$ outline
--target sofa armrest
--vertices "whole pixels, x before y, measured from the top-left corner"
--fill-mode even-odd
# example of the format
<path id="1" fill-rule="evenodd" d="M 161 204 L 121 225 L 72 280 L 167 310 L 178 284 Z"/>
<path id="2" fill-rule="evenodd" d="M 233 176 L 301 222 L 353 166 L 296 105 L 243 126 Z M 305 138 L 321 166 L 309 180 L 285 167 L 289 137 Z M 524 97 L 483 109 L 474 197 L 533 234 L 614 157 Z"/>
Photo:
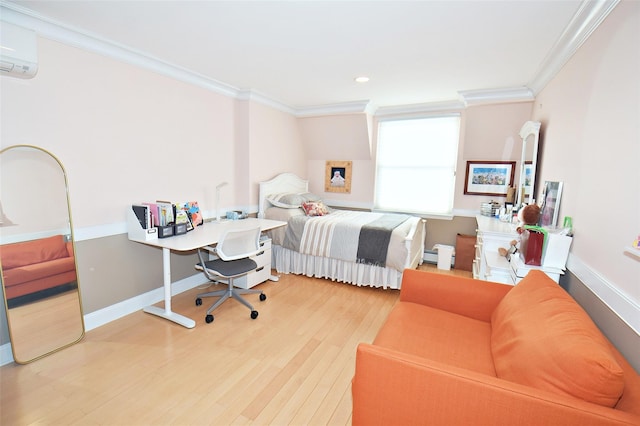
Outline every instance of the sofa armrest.
<path id="1" fill-rule="evenodd" d="M 491 314 L 500 301 L 513 286 L 451 275 L 442 274 L 412 269 L 406 269 L 403 274 L 400 297 L 401 301 L 416 303 L 454 313 L 487 322 L 491 320 Z"/>
<path id="2" fill-rule="evenodd" d="M 583 425 L 627 425 L 638 424 L 638 416 L 593 404 L 566 396 L 553 394 L 460 368 L 401 353 L 391 349 L 367 344 L 360 344 L 357 349 L 355 374 L 352 384 L 353 406 L 352 425 L 410 425 L 414 424 L 479 425 L 539 425 L 544 424 Z"/>
<path id="3" fill-rule="evenodd" d="M 66 242 L 66 246 L 67 252 L 69 257 L 74 257 L 73 241 L 68 241 Z"/>

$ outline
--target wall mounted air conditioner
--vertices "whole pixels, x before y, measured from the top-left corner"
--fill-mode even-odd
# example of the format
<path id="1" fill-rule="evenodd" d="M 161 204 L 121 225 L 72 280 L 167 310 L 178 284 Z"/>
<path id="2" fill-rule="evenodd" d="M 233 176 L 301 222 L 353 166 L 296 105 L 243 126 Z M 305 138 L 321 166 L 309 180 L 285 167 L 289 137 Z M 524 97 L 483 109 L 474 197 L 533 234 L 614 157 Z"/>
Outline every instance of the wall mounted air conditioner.
<path id="1" fill-rule="evenodd" d="M 27 29 L 4 22 L 0 22 L 0 75 L 3 75 L 27 79 L 32 78 L 36 75 L 38 69 L 37 56 L 37 39 L 35 31 Z"/>

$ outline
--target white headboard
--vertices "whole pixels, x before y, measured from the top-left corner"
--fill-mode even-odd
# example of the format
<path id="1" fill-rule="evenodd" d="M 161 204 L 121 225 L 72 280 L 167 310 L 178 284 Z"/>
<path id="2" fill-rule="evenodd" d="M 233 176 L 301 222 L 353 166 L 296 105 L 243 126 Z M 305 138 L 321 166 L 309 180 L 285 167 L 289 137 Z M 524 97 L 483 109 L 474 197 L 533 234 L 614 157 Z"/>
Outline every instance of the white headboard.
<path id="1" fill-rule="evenodd" d="M 259 205 L 258 218 L 264 218 L 265 209 L 271 207 L 271 203 L 267 200 L 267 196 L 275 194 L 291 192 L 292 193 L 303 193 L 308 192 L 308 181 L 303 179 L 292 173 L 282 173 L 270 180 L 259 183 Z"/>

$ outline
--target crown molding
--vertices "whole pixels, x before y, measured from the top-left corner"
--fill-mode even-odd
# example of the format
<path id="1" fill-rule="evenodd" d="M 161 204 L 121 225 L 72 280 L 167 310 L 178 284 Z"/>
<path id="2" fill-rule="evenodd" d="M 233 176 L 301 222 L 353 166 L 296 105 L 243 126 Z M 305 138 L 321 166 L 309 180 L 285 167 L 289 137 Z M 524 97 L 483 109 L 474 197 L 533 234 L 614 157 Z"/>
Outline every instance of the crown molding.
<path id="1" fill-rule="evenodd" d="M 437 113 L 459 112 L 465 108 L 465 105 L 459 101 L 442 101 L 444 102 L 439 102 L 416 104 L 393 106 L 379 107 L 375 112 L 376 117 L 385 117 L 399 115 L 430 113 L 439 112 Z"/>
<path id="2" fill-rule="evenodd" d="M 358 113 L 372 113 L 372 106 L 369 100 L 361 100 L 357 101 L 333 104 L 306 107 L 297 109 L 295 113 L 296 117 L 304 117 L 319 116 L 334 115 Z"/>
<path id="3" fill-rule="evenodd" d="M 534 78 L 527 85 L 536 97 L 555 76 L 609 14 L 618 4 L 620 0 L 585 0 L 580 6 L 578 10 L 556 43 L 552 48 L 536 73 Z"/>
<path id="4" fill-rule="evenodd" d="M 374 106 L 368 100 L 298 108 L 291 107 L 265 95 L 254 91 L 241 89 L 194 72 L 178 65 L 172 64 L 142 52 L 49 18 L 16 4 L 0 1 L 1 17 L 3 21 L 35 30 L 39 36 L 119 60 L 177 80 L 192 84 L 238 100 L 250 100 L 299 117 L 362 113 L 379 116 L 457 110 L 470 106 L 482 104 L 531 101 L 542 90 L 615 7 L 621 0 L 585 0 L 530 82 L 526 87 L 463 91 L 459 92 L 459 101 L 454 101 L 381 107 Z"/>
<path id="5" fill-rule="evenodd" d="M 296 110 L 281 102 L 273 99 L 265 95 L 253 90 L 239 90 L 236 96 L 237 100 L 248 101 L 253 101 L 273 108 L 289 114 L 296 115 Z"/>
<path id="6" fill-rule="evenodd" d="M 526 102 L 534 100 L 533 92 L 527 87 L 516 87 L 512 88 L 490 89 L 462 91 L 458 92 L 460 98 L 466 107 L 485 104 L 490 104 L 512 102 Z"/>
<path id="7" fill-rule="evenodd" d="M 12 3 L 0 2 L 1 21 L 32 29 L 40 36 L 58 42 L 119 60 L 126 63 L 144 68 L 165 76 L 199 86 L 223 95 L 237 98 L 240 92 L 238 88 L 204 76 L 177 65 L 169 63 L 153 56 L 60 22 L 41 15 L 33 11 Z"/>

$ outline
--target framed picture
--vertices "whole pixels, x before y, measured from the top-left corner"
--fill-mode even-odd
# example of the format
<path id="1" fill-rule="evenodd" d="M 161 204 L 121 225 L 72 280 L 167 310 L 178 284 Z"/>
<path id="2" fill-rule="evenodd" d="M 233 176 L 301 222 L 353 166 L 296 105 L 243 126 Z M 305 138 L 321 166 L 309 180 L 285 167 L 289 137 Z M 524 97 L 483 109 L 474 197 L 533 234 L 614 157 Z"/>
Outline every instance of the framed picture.
<path id="1" fill-rule="evenodd" d="M 485 195 L 506 197 L 509 188 L 513 185 L 516 162 L 494 161 L 467 161 L 465 180 L 464 194 L 471 195 Z"/>
<path id="2" fill-rule="evenodd" d="M 533 177 L 533 169 L 532 162 L 530 161 L 526 161 L 524 167 L 524 182 L 525 196 L 529 196 L 532 192 L 533 188 L 532 189 L 531 184 Z"/>
<path id="3" fill-rule="evenodd" d="M 352 165 L 352 161 L 326 161 L 325 180 L 325 192 L 350 193 L 351 191 Z"/>
<path id="4" fill-rule="evenodd" d="M 540 226 L 556 227 L 558 222 L 559 210 L 563 186 L 562 182 L 545 181 L 542 194 L 542 200 L 540 220 Z"/>

